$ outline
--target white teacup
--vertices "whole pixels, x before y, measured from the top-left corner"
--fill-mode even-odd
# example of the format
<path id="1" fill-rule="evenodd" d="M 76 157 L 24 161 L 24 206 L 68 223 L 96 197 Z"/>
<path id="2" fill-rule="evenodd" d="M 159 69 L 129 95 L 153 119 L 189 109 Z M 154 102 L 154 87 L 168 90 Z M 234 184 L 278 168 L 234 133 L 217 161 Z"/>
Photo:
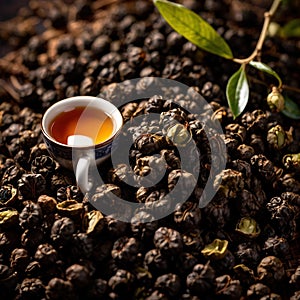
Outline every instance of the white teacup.
<path id="1" fill-rule="evenodd" d="M 120 131 L 123 124 L 123 118 L 118 108 L 108 101 L 98 97 L 86 96 L 76 96 L 59 101 L 47 109 L 42 119 L 42 130 L 44 141 L 51 156 L 62 166 L 75 172 L 77 183 L 80 188 L 84 193 L 91 189 L 92 185 L 88 178 L 89 170 L 94 165 L 98 165 L 110 156 L 113 141 Z M 103 141 L 96 143 L 89 137 L 87 135 L 79 134 L 70 135 L 66 143 L 60 142 L 53 137 L 51 133 L 51 126 L 58 115 L 76 108 L 78 107 L 88 107 L 96 110 L 100 110 L 110 117 L 113 123 L 112 133 Z M 66 129 L 62 126 L 61 131 Z"/>

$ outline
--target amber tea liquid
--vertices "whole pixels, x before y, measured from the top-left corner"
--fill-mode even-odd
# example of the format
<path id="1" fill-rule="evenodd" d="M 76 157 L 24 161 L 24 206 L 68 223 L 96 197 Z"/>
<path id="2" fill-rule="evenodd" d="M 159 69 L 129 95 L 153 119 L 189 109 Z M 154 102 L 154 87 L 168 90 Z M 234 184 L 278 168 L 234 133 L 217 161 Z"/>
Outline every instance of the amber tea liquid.
<path id="1" fill-rule="evenodd" d="M 82 135 L 90 137 L 93 141 L 95 145 L 103 142 L 109 139 L 113 132 L 114 127 L 113 120 L 104 112 L 96 108 L 87 106 L 89 107 L 76 107 L 70 110 L 61 113 L 57 115 L 51 123 L 49 130 L 52 137 L 57 141 L 64 144 L 67 144 L 68 137 L 74 135 Z"/>

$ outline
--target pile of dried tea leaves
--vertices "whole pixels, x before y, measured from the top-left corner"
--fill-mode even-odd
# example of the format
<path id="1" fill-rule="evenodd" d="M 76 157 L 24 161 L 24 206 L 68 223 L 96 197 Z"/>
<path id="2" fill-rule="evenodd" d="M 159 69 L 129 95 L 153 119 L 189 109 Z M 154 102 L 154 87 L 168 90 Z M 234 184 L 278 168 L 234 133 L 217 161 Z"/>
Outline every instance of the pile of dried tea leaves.
<path id="1" fill-rule="evenodd" d="M 0 299 L 7 299 L 227 299 L 300 299 L 300 247 L 299 243 L 300 181 L 300 123 L 270 110 L 266 101 L 267 87 L 253 83 L 249 103 L 244 113 L 234 121 L 225 98 L 226 81 L 236 68 L 234 64 L 199 50 L 171 29 L 154 8 L 152 1 L 82 0 L 62 0 L 50 1 L 30 0 L 28 7 L 20 10 L 15 18 L 1 23 L 0 39 L 14 49 L 0 59 L 0 179 Z M 193 113 L 195 103 L 184 95 L 174 96 L 174 91 L 165 91 L 166 96 L 154 95 L 140 101 L 132 101 L 120 107 L 133 145 L 129 153 L 129 165 L 105 163 L 101 169 L 105 184 L 96 185 L 89 194 L 83 195 L 77 186 L 73 172 L 63 169 L 48 153 L 41 135 L 41 116 L 50 105 L 64 98 L 80 95 L 112 95 L 119 83 L 129 79 L 140 78 L 135 84 L 129 83 L 120 94 L 146 90 L 154 81 L 150 77 L 161 77 L 178 81 L 198 92 L 209 102 L 214 112 L 211 121 L 220 123 L 224 132 L 223 139 L 227 148 L 226 169 L 219 174 L 213 174 L 220 183 L 219 191 L 205 207 L 198 206 L 200 195 L 209 177 L 211 158 L 207 134 L 199 118 L 207 118 L 205 107 L 200 116 Z M 253 1 L 250 7 L 241 1 L 185 0 L 184 4 L 199 13 L 211 23 L 241 57 L 249 55 L 258 37 L 265 7 L 258 1 Z M 284 40 L 277 36 L 267 39 L 263 54 L 264 60 L 292 87 L 296 88 L 299 82 L 299 40 Z M 144 203 L 144 209 L 136 211 L 130 223 L 121 222 L 115 214 L 106 215 L 92 205 L 98 201 L 110 202 L 110 193 L 134 203 Z M 188 128 L 199 150 L 200 171 L 198 180 L 185 170 L 181 170 L 181 159 L 177 147 L 185 148 L 190 139 L 182 133 L 183 128 Z M 155 211 L 169 210 L 167 196 L 180 179 L 182 193 L 193 185 L 193 193 L 168 216 L 157 220 Z M 165 175 L 157 185 L 133 188 L 125 183 L 128 177 L 149 179 L 162 165 L 165 169 Z M 158 114 L 159 120 L 148 123 L 146 116 L 152 113 Z M 146 118 L 139 125 L 130 123 L 137 116 Z M 173 103 L 184 103 L 188 111 Z M 292 15 L 292 9 L 284 8 Z"/>

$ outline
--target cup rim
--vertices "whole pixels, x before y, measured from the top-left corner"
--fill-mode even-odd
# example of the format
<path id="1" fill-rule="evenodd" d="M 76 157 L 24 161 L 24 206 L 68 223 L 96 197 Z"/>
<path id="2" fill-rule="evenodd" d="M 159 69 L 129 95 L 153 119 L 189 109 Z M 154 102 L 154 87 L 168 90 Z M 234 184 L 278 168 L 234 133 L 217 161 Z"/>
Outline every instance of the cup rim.
<path id="1" fill-rule="evenodd" d="M 75 96 L 73 97 L 69 97 L 58 101 L 49 107 L 47 109 L 43 114 L 41 121 L 41 130 L 44 136 L 52 142 L 62 147 L 68 148 L 71 149 L 75 148 L 76 149 L 92 149 L 101 147 L 110 144 L 114 138 L 116 138 L 119 134 L 122 128 L 124 122 L 123 117 L 120 111 L 117 106 L 107 100 L 104 99 L 100 97 L 92 96 Z M 108 104 L 114 107 L 118 113 L 120 117 L 121 122 L 119 128 L 114 132 L 110 138 L 105 141 L 100 143 L 87 146 L 77 146 L 65 144 L 58 141 L 51 136 L 44 127 L 44 122 L 46 117 L 48 113 L 56 107 L 62 104 L 60 103 L 63 102 L 68 102 L 76 100 L 81 100 L 79 99 L 83 100 L 92 101 L 97 99 L 103 101 L 104 101 Z M 73 106 L 76 107 L 76 104 Z"/>

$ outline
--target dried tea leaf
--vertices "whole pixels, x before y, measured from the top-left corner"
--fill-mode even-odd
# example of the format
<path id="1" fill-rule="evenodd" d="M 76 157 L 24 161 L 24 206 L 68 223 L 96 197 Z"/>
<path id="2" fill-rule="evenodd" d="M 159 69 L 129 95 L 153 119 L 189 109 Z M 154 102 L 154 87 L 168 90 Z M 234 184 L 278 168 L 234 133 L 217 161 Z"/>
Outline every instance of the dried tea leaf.
<path id="1" fill-rule="evenodd" d="M 4 207 L 0 209 L 0 228 L 6 228 L 15 226 L 18 223 L 19 215 L 18 211 L 16 209 L 7 207 Z"/>
<path id="2" fill-rule="evenodd" d="M 84 217 L 83 220 L 83 225 L 87 234 L 97 234 L 102 232 L 105 226 L 106 220 L 105 218 L 100 211 L 94 210 L 93 211 L 87 212 Z"/>
<path id="3" fill-rule="evenodd" d="M 82 214 L 84 210 L 84 208 L 83 204 L 78 202 L 75 200 L 66 200 L 62 202 L 57 204 L 56 207 L 60 214 L 64 216 L 70 217 L 70 218 L 78 216 Z"/>
<path id="4" fill-rule="evenodd" d="M 227 249 L 228 245 L 228 241 L 226 240 L 215 239 L 211 244 L 206 245 L 202 251 L 201 252 L 206 258 L 210 259 L 214 259 L 216 260 L 221 259 L 225 256 Z"/>

